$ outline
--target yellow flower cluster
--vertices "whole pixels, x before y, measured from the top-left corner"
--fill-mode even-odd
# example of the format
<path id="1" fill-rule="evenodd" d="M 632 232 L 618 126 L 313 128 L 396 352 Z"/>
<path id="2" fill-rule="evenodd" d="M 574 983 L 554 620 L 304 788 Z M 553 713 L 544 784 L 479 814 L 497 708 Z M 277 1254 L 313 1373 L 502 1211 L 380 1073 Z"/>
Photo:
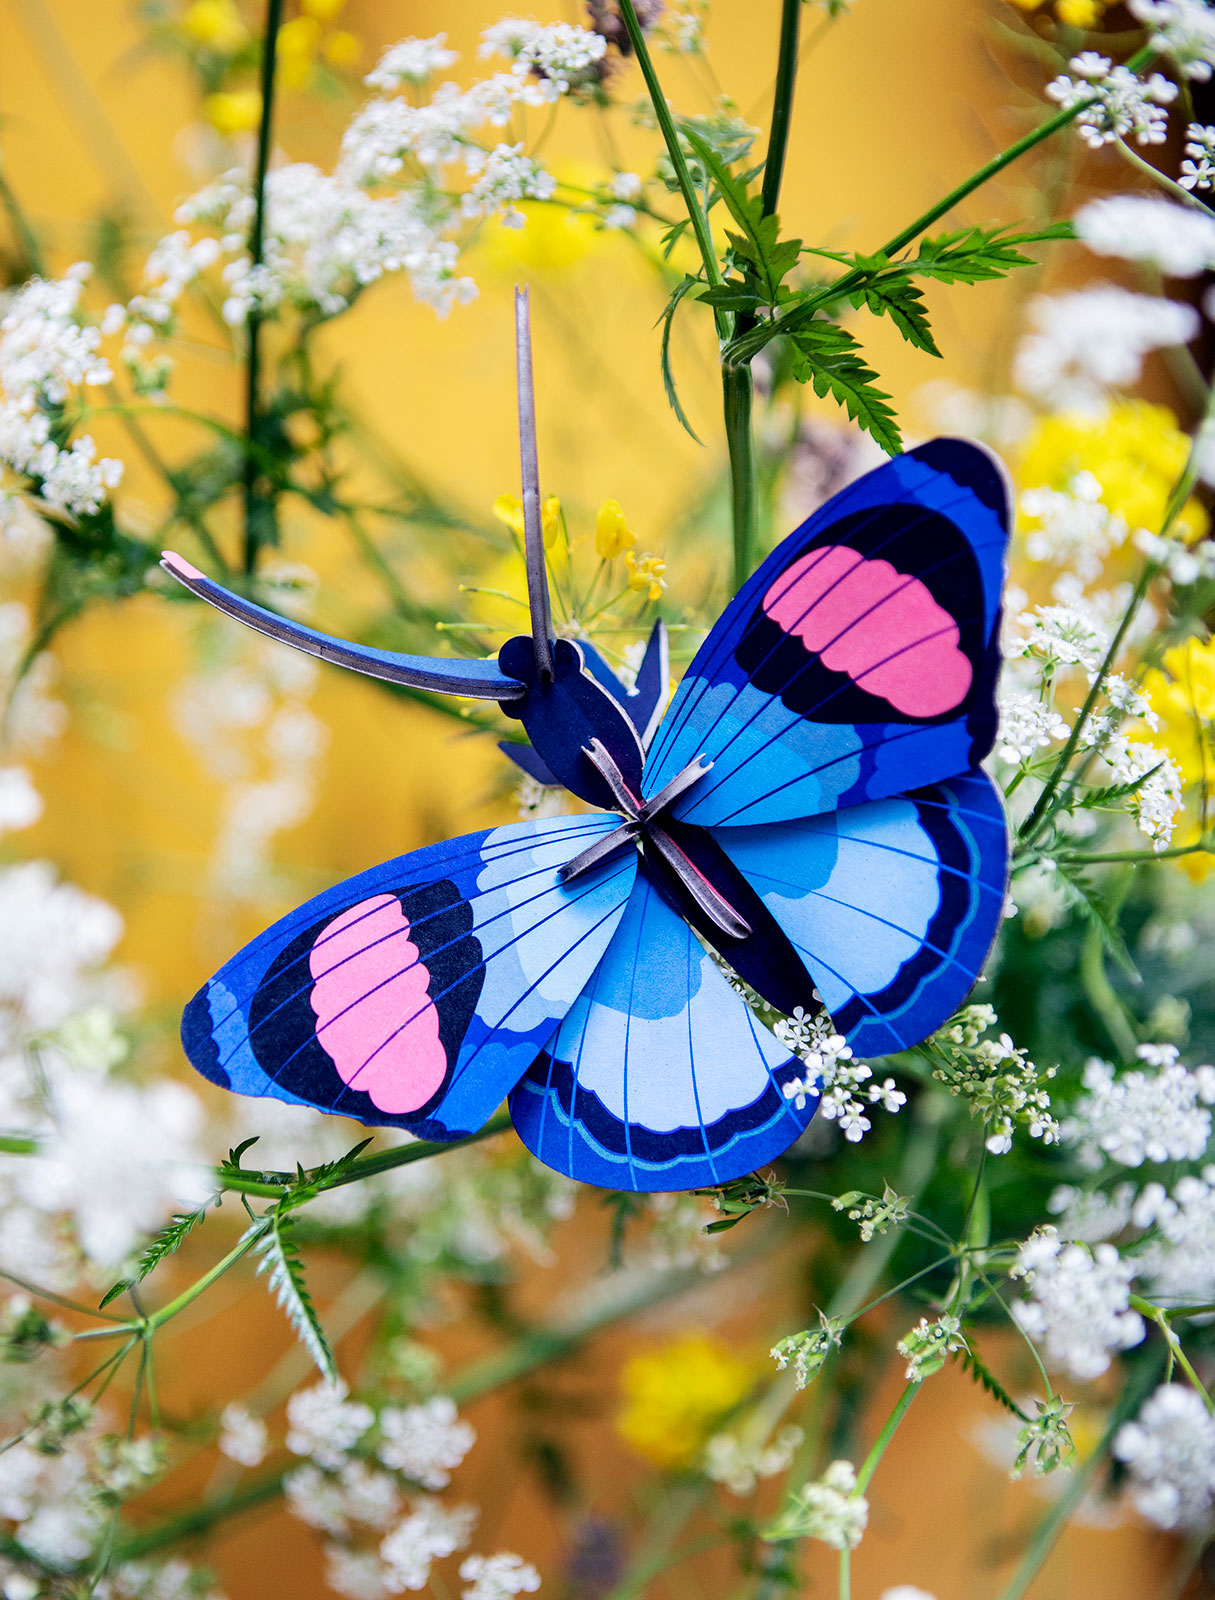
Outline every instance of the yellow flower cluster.
<path id="1" fill-rule="evenodd" d="M 1132 531 L 1141 528 L 1160 533 L 1171 492 L 1186 463 L 1190 443 L 1173 413 L 1165 407 L 1138 400 L 1116 402 L 1100 413 L 1065 413 L 1038 418 L 1020 453 L 1016 476 L 1021 488 L 1047 487 L 1066 490 L 1078 473 L 1088 471 L 1101 483 L 1103 502 L 1112 512 L 1121 514 Z M 1175 532 L 1188 541 L 1201 537 L 1209 526 L 1206 513 L 1197 501 L 1190 501 L 1181 513 Z"/>
<path id="2" fill-rule="evenodd" d="M 522 503 L 517 496 L 502 494 L 495 499 L 492 508 L 492 514 L 522 541 L 524 534 L 524 516 Z M 561 502 L 557 496 L 551 495 L 544 498 L 541 505 L 541 522 L 543 539 L 546 547 L 551 547 L 562 527 L 562 513 Z"/>
<path id="3" fill-rule="evenodd" d="M 278 84 L 288 88 L 305 88 L 311 84 L 318 61 L 340 70 L 356 64 L 361 49 L 357 36 L 345 29 L 332 27 L 346 0 L 299 0 L 299 13 L 280 26 L 276 40 Z M 192 0 L 181 17 L 181 30 L 187 41 L 207 54 L 230 63 L 248 51 L 255 38 L 234 0 Z M 257 128 L 262 114 L 261 94 L 256 88 L 234 88 L 214 91 L 204 99 L 204 113 L 218 131 L 228 137 Z"/>
<path id="4" fill-rule="evenodd" d="M 1142 688 L 1159 720 L 1159 728 L 1147 736 L 1157 747 L 1163 747 L 1178 770 L 1186 787 L 1215 784 L 1215 639 L 1192 639 L 1165 652 L 1160 667 L 1149 670 L 1144 677 Z M 1204 851 L 1181 857 L 1180 863 L 1195 882 L 1204 882 L 1212 867 L 1212 856 Z M 1199 842 L 1202 819 L 1174 838 L 1175 845 L 1183 847 Z"/>
<path id="5" fill-rule="evenodd" d="M 1105 13 L 1117 0 L 1052 0 L 1034 0 L 1009 0 L 1018 9 L 1028 12 L 1052 9 L 1058 20 L 1065 25 L 1084 28 L 1095 28 L 1102 22 Z"/>
<path id="6" fill-rule="evenodd" d="M 743 1401 L 757 1378 L 755 1365 L 739 1357 L 724 1343 L 699 1333 L 686 1335 L 630 1358 L 621 1375 L 625 1401 L 616 1421 L 619 1433 L 638 1453 L 665 1469 L 677 1469 L 691 1464 L 728 1413 Z"/>

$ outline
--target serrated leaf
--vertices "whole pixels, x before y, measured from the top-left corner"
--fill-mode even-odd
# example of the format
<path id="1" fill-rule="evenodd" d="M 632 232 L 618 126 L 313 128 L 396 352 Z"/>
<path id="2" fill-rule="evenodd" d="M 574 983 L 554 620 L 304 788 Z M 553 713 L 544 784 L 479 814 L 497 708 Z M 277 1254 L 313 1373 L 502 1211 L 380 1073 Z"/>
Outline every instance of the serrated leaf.
<path id="1" fill-rule="evenodd" d="M 1065 223 L 1019 232 L 1002 227 L 965 229 L 925 238 L 921 243 L 918 255 L 901 263 L 908 272 L 946 283 L 961 282 L 973 283 L 1002 277 L 1020 266 L 1036 265 L 1034 258 L 1021 253 L 1020 246 L 1075 237 L 1071 225 Z"/>
<path id="2" fill-rule="evenodd" d="M 660 362 L 664 388 L 668 402 L 682 427 L 697 444 L 703 444 L 690 423 L 678 395 L 670 359 L 670 343 L 673 320 L 676 310 L 689 291 L 702 285 L 702 280 L 689 275 L 673 291 L 661 316 L 662 331 L 660 349 Z"/>
<path id="3" fill-rule="evenodd" d="M 1055 870 L 1073 892 L 1074 903 L 1083 916 L 1097 927 L 1107 951 L 1127 975 L 1138 983 L 1140 976 L 1127 948 L 1114 913 L 1102 894 L 1080 868 L 1070 864 L 1064 859 L 1055 859 Z"/>
<path id="4" fill-rule="evenodd" d="M 257 1272 L 267 1274 L 268 1287 L 284 1310 L 295 1332 L 325 1378 L 333 1384 L 338 1380 L 337 1367 L 307 1286 L 303 1264 L 293 1237 L 294 1219 L 289 1213 L 277 1208 L 270 1214 L 268 1230 L 256 1247 L 260 1260 Z"/>
<path id="5" fill-rule="evenodd" d="M 917 286 L 906 278 L 888 277 L 878 279 L 851 296 L 853 305 L 863 304 L 874 314 L 888 316 L 906 340 L 921 350 L 938 357 L 941 353 L 934 340 L 921 293 Z"/>
<path id="6" fill-rule="evenodd" d="M 956 1360 L 984 1390 L 989 1396 L 1023 1423 L 1030 1420 L 1001 1383 L 989 1369 L 971 1343 L 962 1345 L 954 1354 Z"/>
<path id="7" fill-rule="evenodd" d="M 1132 779 L 1116 784 L 1091 788 L 1084 792 L 1075 803 L 1081 808 L 1090 809 L 1111 807 L 1115 802 L 1135 795 L 1164 764 L 1163 758 L 1157 765 Z"/>
<path id="8" fill-rule="evenodd" d="M 820 320 L 810 324 L 792 336 L 798 355 L 794 369 L 798 381 L 809 382 L 820 399 L 829 394 L 846 409 L 847 414 L 863 428 L 892 456 L 902 448 L 901 436 L 887 394 L 876 387 L 877 374 L 867 365 L 853 336 L 837 324 Z"/>
<path id="9" fill-rule="evenodd" d="M 697 297 L 700 302 L 722 309 L 752 311 L 767 303 L 763 297 L 745 284 L 737 280 L 729 280 L 723 284 L 703 290 Z"/>
<path id="10" fill-rule="evenodd" d="M 143 1281 L 165 1257 L 177 1251 L 186 1238 L 203 1219 L 208 1206 L 204 1205 L 195 1211 L 175 1214 L 160 1232 L 150 1241 L 138 1258 L 134 1274 L 115 1283 L 106 1293 L 99 1303 L 99 1309 L 103 1309 L 122 1294 Z"/>

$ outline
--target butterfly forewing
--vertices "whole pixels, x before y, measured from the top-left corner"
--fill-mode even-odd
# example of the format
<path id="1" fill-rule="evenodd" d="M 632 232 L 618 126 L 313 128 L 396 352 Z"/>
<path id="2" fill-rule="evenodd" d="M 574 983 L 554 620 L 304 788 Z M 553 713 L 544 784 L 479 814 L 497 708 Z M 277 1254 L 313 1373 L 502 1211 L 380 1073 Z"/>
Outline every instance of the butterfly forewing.
<path id="1" fill-rule="evenodd" d="M 310 901 L 246 946 L 197 995 L 182 1019 L 185 1051 L 203 1075 L 238 1092 L 304 1103 L 377 1125 L 398 1125 L 438 1140 L 455 1138 L 479 1129 L 532 1061 L 591 976 L 620 921 L 636 871 L 635 852 L 621 853 L 567 886 L 559 881 L 558 869 L 622 820 L 607 814 L 520 823 L 448 841 L 378 866 Z"/>
<path id="2" fill-rule="evenodd" d="M 894 794 L 964 772 L 986 755 L 994 736 L 999 611 L 1008 525 L 1007 494 L 999 467 L 987 452 L 963 441 L 940 440 L 892 460 L 846 489 L 778 547 L 731 603 L 692 662 L 658 730 L 647 761 L 643 789 L 648 797 L 699 755 L 714 761 L 713 771 L 674 808 L 683 820 L 707 826 L 743 826 L 807 816 Z"/>

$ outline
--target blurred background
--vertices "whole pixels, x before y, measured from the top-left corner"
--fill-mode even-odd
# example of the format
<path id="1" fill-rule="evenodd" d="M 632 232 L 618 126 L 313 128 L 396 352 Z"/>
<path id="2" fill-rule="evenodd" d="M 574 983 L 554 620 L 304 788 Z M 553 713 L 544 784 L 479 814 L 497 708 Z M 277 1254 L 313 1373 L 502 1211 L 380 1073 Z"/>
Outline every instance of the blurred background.
<path id="1" fill-rule="evenodd" d="M 656 325 L 669 289 L 655 251 L 587 218 L 529 203 L 524 229 L 488 228 L 466 258 L 480 295 L 441 318 L 396 277 L 375 285 L 312 341 L 315 369 L 336 376 L 348 431 L 335 450 L 359 517 L 335 518 L 298 495 L 283 503 L 281 545 L 267 568 L 315 625 L 340 634 L 447 648 L 435 621 L 499 623 L 504 602 L 460 593 L 461 583 L 510 588 L 518 575 L 494 499 L 517 492 L 511 296 L 518 282 L 532 286 L 543 490 L 560 495 L 573 537 L 589 542 L 598 505 L 615 498 L 643 548 L 667 561 L 663 612 L 674 625 L 703 616 L 728 581 L 729 536 L 718 380 L 704 318 L 676 324 L 672 350 L 683 402 L 703 447 L 682 429 L 663 396 Z M 191 1078 L 174 1038 L 181 1005 L 236 946 L 309 893 L 387 857 L 519 814 L 516 785 L 487 733 L 339 671 L 283 658 L 192 605 L 145 593 L 122 603 L 82 606 L 57 632 L 45 694 L 65 706 L 64 731 L 30 756 L 46 809 L 19 845 L 122 913 L 118 961 L 140 1005 L 141 1046 L 162 1071 Z M 551 1595 L 614 1595 L 627 1552 L 635 1595 L 760 1593 L 719 1550 L 664 1572 L 675 1539 L 728 1522 L 731 1508 L 678 1476 L 680 1429 L 697 1429 L 694 1370 L 729 1393 L 763 1365 L 774 1328 L 803 1325 L 804 1246 L 763 1247 L 757 1231 L 719 1249 L 742 1258 L 727 1280 L 700 1272 L 685 1241 L 674 1253 L 689 1287 L 582 1344 L 568 1360 L 467 1405 L 480 1440 L 455 1482 L 483 1510 L 479 1537 L 535 1562 Z M 0 0 L 0 161 L 50 271 L 90 258 L 119 283 L 203 182 L 248 156 L 251 73 L 205 74 L 226 8 L 105 0 Z M 787 229 L 833 248 L 873 247 L 1018 134 L 1039 114 L 1032 58 L 1008 43 L 1019 13 L 992 0 L 859 0 L 851 17 L 810 22 L 781 210 Z M 902 1582 L 947 1600 L 997 1593 L 1045 1503 L 1040 1486 L 1009 1483 L 996 1415 L 961 1371 L 950 1367 L 900 1434 L 874 1490 L 870 1535 L 855 1557 L 855 1594 L 867 1600 Z M 446 32 L 461 83 L 476 71 L 479 32 L 499 14 L 486 0 L 331 0 L 299 10 L 298 68 L 282 82 L 274 156 L 331 166 L 366 73 L 394 39 Z M 448 1290 L 417 1336 L 443 1363 L 488 1387 L 496 1332 L 559 1325 L 609 1280 L 612 1216 L 589 1194 L 528 1264 L 506 1316 L 491 1273 Z M 874 318 L 866 346 L 913 438 L 936 430 L 955 389 L 1001 392 L 1025 299 L 1042 275 L 928 295 L 945 361 L 937 367 Z M 160 1402 L 180 1419 L 206 1416 L 229 1397 L 306 1376 L 275 1306 L 244 1284 L 225 1285 L 208 1317 L 185 1327 Z M 766 126 L 780 8 L 767 0 L 714 0 L 705 54 L 662 58 L 668 91 L 684 110 L 712 111 L 726 92 L 743 118 Z M 271 1501 L 224 1522 L 204 1552 L 231 1598 L 327 1594 L 316 1535 Z M 1175 1557 L 1170 1541 L 1137 1526 L 1091 1527 L 1080 1517 L 1031 1593 L 1038 1600 L 1157 1596 Z M 874 454 L 831 405 L 810 398 L 799 421 L 800 463 L 768 497 L 763 537 L 771 543 Z M 151 538 L 172 501 L 156 465 L 198 445 L 192 424 L 151 400 L 140 417 L 142 454 L 111 416 L 90 424 L 103 450 L 125 457 L 124 518 Z M 202 312 L 188 312 L 175 348 L 174 399 L 239 429 L 243 380 Z M 954 223 L 1039 218 L 1078 157 L 1055 149 L 974 196 Z M 309 1257 L 314 1290 L 353 1371 L 373 1294 L 343 1255 Z M 603 130 L 593 115 L 557 117 L 544 160 L 568 184 L 604 166 Z M 177 1474 L 149 1502 L 178 1512 L 222 1479 L 212 1460 Z M 901 1378 L 888 1367 L 877 1388 L 859 1379 L 853 1410 L 884 1417 Z M 611 164 L 648 170 L 653 134 L 624 127 Z M 2 246 L 11 283 L 34 264 L 13 210 Z M 832 1593 L 832 1555 L 809 1553 L 803 1593 Z M 237 507 L 216 507 L 210 522 L 219 543 L 237 538 Z M 575 4 L 529 4 L 540 20 L 581 20 Z M 643 1393 L 648 1425 L 619 1425 L 630 1392 Z M 785 448 L 782 418 L 760 414 L 774 458 Z M 1148 387 L 1185 406 L 1163 366 Z M 635 64 L 624 64 L 619 94 L 641 95 Z M 180 526 L 176 546 L 196 561 L 201 550 Z M 220 1094 L 194 1082 L 222 1122 Z M 894 1331 L 878 1310 L 872 1338 Z M 697 635 L 674 634 L 684 659 Z"/>

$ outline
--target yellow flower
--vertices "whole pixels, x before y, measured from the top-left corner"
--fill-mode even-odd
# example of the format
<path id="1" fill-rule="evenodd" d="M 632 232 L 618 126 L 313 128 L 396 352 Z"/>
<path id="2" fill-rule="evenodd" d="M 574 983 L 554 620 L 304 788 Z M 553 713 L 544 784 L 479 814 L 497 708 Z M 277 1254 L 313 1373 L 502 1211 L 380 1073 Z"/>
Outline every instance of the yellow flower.
<path id="1" fill-rule="evenodd" d="M 1078 472 L 1090 471 L 1102 487 L 1104 504 L 1124 517 L 1133 531 L 1141 527 L 1159 533 L 1171 491 L 1185 464 L 1190 443 L 1168 408 L 1137 400 L 1118 402 L 1099 414 L 1067 413 L 1039 418 L 1022 449 L 1015 473 L 1020 487 L 1067 489 Z M 1207 527 L 1207 515 L 1197 501 L 1189 501 L 1178 521 L 1177 530 L 1187 541 L 1203 536 Z"/>
<path id="2" fill-rule="evenodd" d="M 346 0 L 300 0 L 300 10 L 303 14 L 320 22 L 330 22 L 340 13 Z"/>
<path id="3" fill-rule="evenodd" d="M 745 1398 L 756 1377 L 754 1366 L 736 1355 L 723 1343 L 701 1334 L 690 1334 L 630 1358 L 621 1378 L 625 1399 L 616 1421 L 619 1434 L 640 1454 L 661 1467 L 672 1469 L 688 1465 L 694 1460 L 725 1415 Z"/>
<path id="4" fill-rule="evenodd" d="M 522 502 L 516 495 L 500 494 L 494 501 L 491 509 L 493 515 L 521 540 L 524 536 L 525 526 Z M 562 524 L 561 502 L 557 496 L 549 495 L 543 501 L 541 507 L 541 523 L 543 540 L 546 546 L 551 546 L 560 533 Z"/>
<path id="5" fill-rule="evenodd" d="M 309 82 L 322 31 L 320 22 L 313 16 L 296 16 L 278 29 L 276 51 L 277 67 L 280 80 L 286 87 L 303 88 Z"/>
<path id="6" fill-rule="evenodd" d="M 636 542 L 636 537 L 627 524 L 619 503 L 612 498 L 603 502 L 597 514 L 595 539 L 597 552 L 602 559 L 610 561 L 623 552 L 630 549 Z"/>
<path id="7" fill-rule="evenodd" d="M 329 65 L 339 70 L 352 67 L 358 62 L 362 49 L 361 41 L 352 33 L 346 30 L 337 30 L 327 35 L 322 45 L 322 54 Z"/>
<path id="8" fill-rule="evenodd" d="M 194 0 L 183 16 L 182 27 L 191 38 L 222 55 L 232 55 L 242 48 L 249 38 L 249 34 L 233 0 Z"/>
<path id="9" fill-rule="evenodd" d="M 1187 786 L 1199 785 L 1205 776 L 1210 784 L 1215 784 L 1215 743 L 1212 730 L 1215 723 L 1215 640 L 1190 639 L 1164 653 L 1160 668 L 1154 668 L 1144 675 L 1143 690 L 1159 720 L 1159 729 L 1143 735 L 1157 746 L 1163 746 Z M 1202 851 L 1177 859 L 1195 882 L 1203 882 L 1212 868 L 1212 856 Z M 1198 832 L 1191 826 L 1174 839 L 1177 846 L 1196 843 Z"/>
<path id="10" fill-rule="evenodd" d="M 524 533 L 524 523 L 522 503 L 518 497 L 510 494 L 501 494 L 495 498 L 491 509 L 494 517 L 521 539 Z"/>
<path id="11" fill-rule="evenodd" d="M 628 587 L 632 590 L 639 591 L 648 590 L 648 600 L 657 602 L 665 586 L 665 580 L 663 576 L 666 570 L 666 562 L 659 557 L 645 554 L 638 560 L 630 549 L 625 551 L 625 561 L 629 571 Z"/>
<path id="12" fill-rule="evenodd" d="M 260 92 L 253 89 L 237 91 L 213 93 L 204 99 L 204 108 L 207 118 L 220 133 L 229 136 L 250 130 L 258 126 L 261 117 L 262 105 Z"/>

